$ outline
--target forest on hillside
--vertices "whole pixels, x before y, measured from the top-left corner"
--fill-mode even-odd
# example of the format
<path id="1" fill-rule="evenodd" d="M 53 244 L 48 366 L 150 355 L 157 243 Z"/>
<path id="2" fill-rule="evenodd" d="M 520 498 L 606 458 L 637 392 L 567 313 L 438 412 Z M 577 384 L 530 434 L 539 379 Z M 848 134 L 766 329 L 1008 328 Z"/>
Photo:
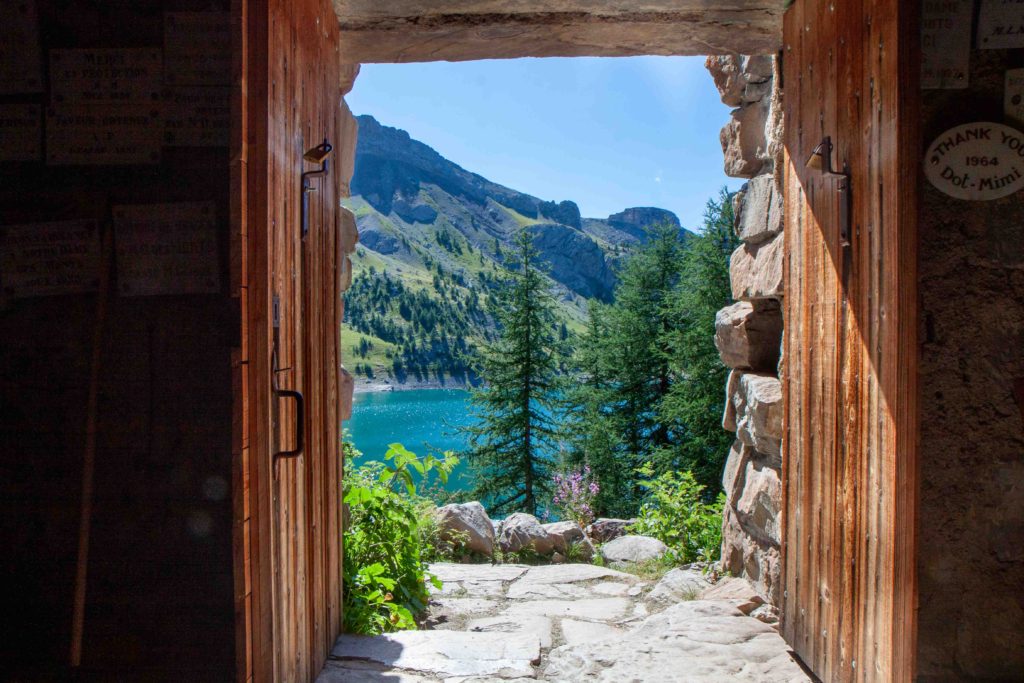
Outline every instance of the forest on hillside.
<path id="1" fill-rule="evenodd" d="M 504 271 L 486 297 L 496 332 L 477 349 L 473 364 L 482 382 L 472 393 L 471 405 L 476 421 L 465 429 L 469 445 L 463 454 L 476 472 L 477 489 L 471 494 L 497 513 L 519 511 L 543 515 L 546 507 L 559 502 L 559 473 L 584 471 L 595 484 L 591 506 L 594 515 L 627 517 L 636 514 L 652 479 L 686 471 L 708 500 L 721 491 L 720 476 L 731 438 L 721 427 L 722 390 L 727 372 L 713 343 L 716 311 L 731 303 L 728 261 L 738 242 L 734 234 L 731 196 L 724 189 L 706 208 L 703 228 L 696 236 L 684 236 L 672 225 L 653 226 L 646 242 L 624 261 L 612 303 L 590 302 L 585 328 L 578 334 L 565 334 L 532 237 L 525 230 L 518 236 Z"/>

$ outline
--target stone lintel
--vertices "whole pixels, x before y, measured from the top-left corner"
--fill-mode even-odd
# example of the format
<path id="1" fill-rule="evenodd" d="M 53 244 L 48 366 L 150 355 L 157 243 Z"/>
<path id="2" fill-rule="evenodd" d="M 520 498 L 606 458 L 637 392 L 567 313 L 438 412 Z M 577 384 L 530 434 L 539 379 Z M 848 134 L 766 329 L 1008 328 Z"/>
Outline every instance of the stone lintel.
<path id="1" fill-rule="evenodd" d="M 520 0 L 477 2 L 434 3 L 403 0 L 374 3 L 367 0 L 334 0 L 340 26 L 340 49 L 342 62 L 378 63 L 469 60 L 532 57 L 743 54 L 771 54 L 780 48 L 784 0 L 754 0 L 719 3 L 700 0 L 681 2 L 585 2 L 581 0 L 546 2 Z"/>

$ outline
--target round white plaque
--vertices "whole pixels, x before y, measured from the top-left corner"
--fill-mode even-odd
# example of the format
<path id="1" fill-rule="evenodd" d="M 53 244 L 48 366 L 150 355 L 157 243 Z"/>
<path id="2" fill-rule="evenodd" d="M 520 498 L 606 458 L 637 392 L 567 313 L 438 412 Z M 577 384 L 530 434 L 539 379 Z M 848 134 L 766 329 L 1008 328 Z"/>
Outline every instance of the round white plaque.
<path id="1" fill-rule="evenodd" d="M 931 184 L 947 195 L 961 199 L 977 201 L 993 200 L 1008 196 L 1024 187 L 1024 133 L 1005 125 L 991 122 L 978 122 L 961 125 L 944 132 L 930 145 L 925 158 L 925 173 Z"/>

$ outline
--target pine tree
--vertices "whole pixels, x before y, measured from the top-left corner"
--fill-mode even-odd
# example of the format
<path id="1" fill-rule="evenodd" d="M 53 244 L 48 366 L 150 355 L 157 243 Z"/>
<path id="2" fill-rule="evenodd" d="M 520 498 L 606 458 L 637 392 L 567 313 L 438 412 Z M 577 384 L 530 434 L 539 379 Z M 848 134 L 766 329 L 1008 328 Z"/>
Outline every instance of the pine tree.
<path id="1" fill-rule="evenodd" d="M 473 425 L 465 429 L 470 445 L 465 455 L 475 471 L 476 488 L 473 494 L 485 501 L 489 510 L 499 512 L 518 509 L 536 515 L 539 505 L 550 493 L 550 474 L 556 450 L 556 431 L 554 414 L 558 406 L 558 365 L 563 354 L 558 340 L 553 298 L 539 269 L 539 256 L 529 233 L 524 230 L 515 238 L 515 251 L 503 286 L 497 288 L 497 305 L 494 312 L 500 332 L 497 339 L 482 348 L 479 371 L 484 385 L 472 393 Z"/>
<path id="2" fill-rule="evenodd" d="M 600 481 L 603 495 L 596 502 L 603 514 L 631 515 L 643 494 L 634 471 L 683 434 L 681 424 L 664 420 L 658 408 L 671 389 L 672 375 L 667 341 L 676 324 L 668 304 L 679 282 L 686 239 L 675 226 L 665 225 L 650 229 L 648 242 L 627 260 L 615 291 L 614 303 L 606 306 L 592 306 L 589 326 L 579 343 L 577 361 L 580 378 L 569 394 L 569 412 L 567 439 L 571 445 L 570 461 L 588 463 Z"/>
<path id="3" fill-rule="evenodd" d="M 712 496 L 720 490 L 721 474 L 732 436 L 721 427 L 722 389 L 726 382 L 728 370 L 722 363 L 714 345 L 715 317 L 718 310 L 732 303 L 728 260 L 739 243 L 734 233 L 732 197 L 724 188 L 716 199 L 709 200 L 705 211 L 703 231 L 689 243 L 684 257 L 680 283 L 668 305 L 678 327 L 667 339 L 669 361 L 674 379 L 669 395 L 661 404 L 660 411 L 662 422 L 685 424 L 686 434 L 669 447 L 661 449 L 660 469 L 690 470 L 705 488 L 705 493 Z"/>

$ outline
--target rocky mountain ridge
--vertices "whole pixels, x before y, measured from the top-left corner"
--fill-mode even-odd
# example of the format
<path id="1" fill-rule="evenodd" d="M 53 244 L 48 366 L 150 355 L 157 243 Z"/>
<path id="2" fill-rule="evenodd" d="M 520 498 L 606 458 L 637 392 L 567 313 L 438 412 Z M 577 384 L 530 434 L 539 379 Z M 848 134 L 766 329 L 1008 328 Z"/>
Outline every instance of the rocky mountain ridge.
<path id="1" fill-rule="evenodd" d="M 402 130 L 381 125 L 373 116 L 358 116 L 359 134 L 352 190 L 363 245 L 369 249 L 406 261 L 415 260 L 415 244 L 442 261 L 451 261 L 437 245 L 437 234 L 448 229 L 456 240 L 460 237 L 487 258 L 500 264 L 516 230 L 527 229 L 535 234 L 537 246 L 548 265 L 551 278 L 565 290 L 565 295 L 609 301 L 615 282 L 616 262 L 629 247 L 644 240 L 648 228 L 663 221 L 678 227 L 679 219 L 667 210 L 650 207 L 630 208 L 606 218 L 583 218 L 576 203 L 568 200 L 547 201 L 503 186 L 462 168 Z"/>

